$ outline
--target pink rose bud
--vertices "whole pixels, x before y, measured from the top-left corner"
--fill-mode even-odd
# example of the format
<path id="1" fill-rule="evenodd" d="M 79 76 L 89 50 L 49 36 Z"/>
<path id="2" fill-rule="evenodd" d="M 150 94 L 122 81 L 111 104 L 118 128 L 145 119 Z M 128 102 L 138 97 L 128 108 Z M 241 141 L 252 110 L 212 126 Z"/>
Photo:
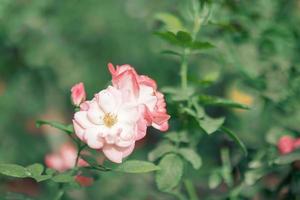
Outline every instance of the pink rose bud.
<path id="1" fill-rule="evenodd" d="M 72 101 L 75 106 L 79 106 L 81 103 L 85 101 L 86 97 L 85 88 L 84 90 L 84 85 L 81 81 L 80 83 L 74 85 L 71 89 L 71 97 Z"/>
<path id="2" fill-rule="evenodd" d="M 293 151 L 294 149 L 294 138 L 290 137 L 292 136 L 284 135 L 286 136 L 282 136 L 279 140 L 277 145 L 278 149 L 281 154 L 287 154 Z"/>
<path id="3" fill-rule="evenodd" d="M 300 148 L 300 138 L 298 138 L 294 140 L 294 149 L 296 149 Z"/>

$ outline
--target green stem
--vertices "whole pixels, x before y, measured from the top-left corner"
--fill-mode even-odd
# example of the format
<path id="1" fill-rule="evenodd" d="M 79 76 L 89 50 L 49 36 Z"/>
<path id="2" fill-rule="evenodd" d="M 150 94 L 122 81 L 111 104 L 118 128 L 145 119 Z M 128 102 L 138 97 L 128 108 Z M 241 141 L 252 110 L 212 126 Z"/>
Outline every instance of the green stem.
<path id="1" fill-rule="evenodd" d="M 184 184 L 190 200 L 198 200 L 198 196 L 196 192 L 195 188 L 191 180 L 186 179 L 185 181 L 184 179 Z"/>
<path id="2" fill-rule="evenodd" d="M 60 200 L 63 196 L 65 192 L 63 189 L 63 185 L 61 184 L 59 184 L 59 188 L 58 192 L 55 197 L 54 200 Z"/>
<path id="3" fill-rule="evenodd" d="M 188 57 L 190 53 L 190 50 L 187 48 L 185 48 L 183 53 L 182 60 L 180 68 L 181 84 L 182 90 L 186 90 L 188 85 L 187 77 L 188 67 Z"/>
<path id="4" fill-rule="evenodd" d="M 77 167 L 79 160 L 81 151 L 87 146 L 84 144 L 82 146 L 81 142 L 79 142 L 77 147 L 78 147 L 76 159 L 74 168 L 75 167 Z"/>
<path id="5" fill-rule="evenodd" d="M 181 86 L 182 90 L 186 90 L 188 86 L 187 74 L 188 72 L 188 59 L 191 51 L 190 48 L 186 47 L 183 51 L 181 64 L 180 68 Z M 201 19 L 198 12 L 194 11 L 194 20 L 192 32 L 191 36 L 193 41 L 195 40 L 198 32 L 199 32 L 201 25 Z"/>

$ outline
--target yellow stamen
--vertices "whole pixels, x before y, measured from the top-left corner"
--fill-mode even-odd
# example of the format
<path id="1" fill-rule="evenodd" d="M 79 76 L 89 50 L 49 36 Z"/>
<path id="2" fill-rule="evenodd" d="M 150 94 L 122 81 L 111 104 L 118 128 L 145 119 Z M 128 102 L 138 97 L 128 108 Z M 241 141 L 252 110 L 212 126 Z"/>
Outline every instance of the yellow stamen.
<path id="1" fill-rule="evenodd" d="M 109 128 L 111 128 L 116 122 L 117 124 L 117 116 L 114 115 L 110 113 L 106 113 L 103 119 L 104 125 L 108 127 Z"/>

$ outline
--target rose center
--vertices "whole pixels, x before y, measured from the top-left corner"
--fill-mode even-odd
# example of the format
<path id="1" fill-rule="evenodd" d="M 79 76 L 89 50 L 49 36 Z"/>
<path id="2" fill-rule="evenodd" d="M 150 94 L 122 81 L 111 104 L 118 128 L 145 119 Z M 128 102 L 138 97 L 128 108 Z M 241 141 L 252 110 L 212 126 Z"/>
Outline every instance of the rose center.
<path id="1" fill-rule="evenodd" d="M 117 121 L 117 116 L 110 113 L 106 113 L 103 119 L 104 125 L 108 127 L 109 128 L 111 128 Z"/>

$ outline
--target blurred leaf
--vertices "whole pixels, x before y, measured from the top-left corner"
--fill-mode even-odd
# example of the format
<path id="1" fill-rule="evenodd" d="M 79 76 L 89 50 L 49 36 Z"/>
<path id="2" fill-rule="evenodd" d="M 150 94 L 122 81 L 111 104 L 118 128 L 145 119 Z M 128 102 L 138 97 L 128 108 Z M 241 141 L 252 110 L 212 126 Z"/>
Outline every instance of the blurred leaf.
<path id="1" fill-rule="evenodd" d="M 278 142 L 281 137 L 285 135 L 292 135 L 292 132 L 289 131 L 279 127 L 273 127 L 267 132 L 266 137 L 265 136 L 267 142 L 273 145 L 277 145 Z"/>
<path id="2" fill-rule="evenodd" d="M 207 116 L 206 116 L 202 119 L 198 120 L 200 126 L 207 134 L 211 134 L 218 130 L 223 124 L 225 119 L 224 117 L 218 118 L 211 118 Z"/>
<path id="3" fill-rule="evenodd" d="M 235 141 L 242 150 L 246 157 L 248 154 L 248 153 L 247 149 L 245 145 L 238 137 L 234 132 L 230 130 L 223 126 L 223 127 L 220 128 L 222 131 L 226 133 L 229 137 Z"/>
<path id="4" fill-rule="evenodd" d="M 229 107 L 245 109 L 249 109 L 249 106 L 236 102 L 235 102 L 231 100 L 218 97 L 211 96 L 207 95 L 200 95 L 199 98 L 199 102 L 204 105 L 209 105 L 218 106 Z"/>
<path id="5" fill-rule="evenodd" d="M 296 150 L 288 154 L 280 156 L 276 159 L 275 159 L 274 163 L 280 165 L 284 165 L 289 164 L 295 161 L 300 160 L 300 149 L 299 149 L 297 150 Z"/>
<path id="6" fill-rule="evenodd" d="M 215 46 L 212 44 L 208 42 L 194 41 L 195 42 L 191 43 L 189 47 L 193 50 L 197 50 L 206 49 L 214 48 Z"/>
<path id="7" fill-rule="evenodd" d="M 74 181 L 74 177 L 68 172 L 66 173 L 59 174 L 53 177 L 52 179 L 54 182 L 61 183 L 65 183 L 72 182 Z"/>
<path id="8" fill-rule="evenodd" d="M 159 164 L 159 166 L 161 170 L 156 173 L 156 183 L 158 187 L 159 190 L 164 191 L 169 191 L 171 190 L 178 185 L 182 177 L 183 171 L 183 163 L 180 157 L 175 154 L 168 154 L 162 158 Z"/>
<path id="9" fill-rule="evenodd" d="M 70 123 L 70 125 L 65 125 L 58 122 L 52 121 L 37 120 L 36 123 L 36 125 L 38 128 L 43 125 L 48 125 L 63 131 L 69 134 L 73 133 L 74 131 L 73 127 Z"/>
<path id="10" fill-rule="evenodd" d="M 164 137 L 175 143 L 182 142 L 188 143 L 189 141 L 189 139 L 187 133 L 184 131 L 180 131 L 182 132 L 171 132 L 167 133 Z"/>
<path id="11" fill-rule="evenodd" d="M 184 113 L 185 113 L 197 119 L 199 119 L 197 113 L 192 109 L 187 107 L 183 107 L 182 109 L 181 107 L 181 112 Z"/>
<path id="12" fill-rule="evenodd" d="M 163 90 L 167 93 L 172 94 L 171 99 L 171 100 L 175 102 L 184 101 L 188 101 L 195 92 L 195 89 L 193 87 L 189 87 L 185 90 L 180 89 L 182 88 L 170 87 L 164 87 Z"/>
<path id="13" fill-rule="evenodd" d="M 175 45 L 183 47 L 187 47 L 191 46 L 192 42 L 192 38 L 190 34 L 187 32 L 183 31 L 179 31 L 175 34 L 169 31 L 165 32 L 156 32 L 155 34 L 160 37 L 160 38 L 173 45 Z"/>
<path id="14" fill-rule="evenodd" d="M 173 55 L 181 57 L 182 55 L 180 53 L 170 50 L 165 50 L 160 53 L 165 54 Z"/>
<path id="15" fill-rule="evenodd" d="M 24 167 L 19 165 L 13 164 L 0 164 L 0 173 L 4 175 L 14 177 L 21 178 L 30 177 L 31 175 L 31 173 Z"/>
<path id="16" fill-rule="evenodd" d="M 33 164 L 27 167 L 27 169 L 32 175 L 33 176 L 38 176 L 42 174 L 44 170 L 44 166 L 40 164 L 36 163 L 34 164 Z"/>
<path id="17" fill-rule="evenodd" d="M 219 186 L 222 182 L 222 178 L 219 173 L 220 172 L 215 171 L 217 172 L 213 172 L 209 177 L 208 184 L 210 189 L 214 189 Z"/>
<path id="18" fill-rule="evenodd" d="M 150 161 L 154 161 L 158 159 L 166 154 L 170 152 L 175 152 L 175 150 L 176 150 L 174 146 L 168 143 L 162 143 L 160 144 L 153 150 L 148 154 L 148 158 Z"/>
<path id="19" fill-rule="evenodd" d="M 180 19 L 176 16 L 171 14 L 172 13 L 157 13 L 154 18 L 164 23 L 166 27 L 166 29 L 172 32 L 177 32 L 185 29 L 182 24 Z"/>
<path id="20" fill-rule="evenodd" d="M 46 171 L 45 171 L 47 175 L 53 175 L 56 171 L 56 170 L 49 168 L 47 168 Z"/>
<path id="21" fill-rule="evenodd" d="M 193 150 L 194 149 L 186 148 L 180 148 L 179 150 L 179 154 L 186 160 L 192 164 L 193 168 L 197 170 L 198 169 L 200 168 L 202 164 L 202 160 L 198 153 Z"/>
<path id="22" fill-rule="evenodd" d="M 98 165 L 98 163 L 96 159 L 95 158 L 95 157 L 88 155 L 80 155 L 80 159 L 81 158 L 85 161 L 90 165 L 93 166 Z"/>
<path id="23" fill-rule="evenodd" d="M 40 176 L 36 176 L 32 177 L 38 182 L 41 182 L 52 178 L 52 176 L 50 175 L 38 175 Z"/>
<path id="24" fill-rule="evenodd" d="M 180 43 L 177 38 L 175 34 L 169 31 L 167 32 L 155 32 L 154 34 L 158 36 L 162 39 L 171 44 L 178 45 L 180 45 Z"/>
<path id="25" fill-rule="evenodd" d="M 178 31 L 176 35 L 177 39 L 184 45 L 186 45 L 190 44 L 191 40 L 192 42 L 192 38 L 191 36 L 188 32 L 182 31 Z"/>
<path id="26" fill-rule="evenodd" d="M 255 184 L 255 183 L 267 173 L 269 173 L 269 170 L 268 170 L 264 168 L 257 168 L 259 169 L 250 170 L 245 173 L 245 180 L 246 184 L 251 185 Z"/>
<path id="27" fill-rule="evenodd" d="M 117 166 L 114 170 L 115 171 L 129 173 L 145 173 L 159 170 L 160 168 L 154 164 L 150 162 L 145 161 L 133 160 L 129 160 L 131 161 L 126 161 L 123 163 Z"/>

